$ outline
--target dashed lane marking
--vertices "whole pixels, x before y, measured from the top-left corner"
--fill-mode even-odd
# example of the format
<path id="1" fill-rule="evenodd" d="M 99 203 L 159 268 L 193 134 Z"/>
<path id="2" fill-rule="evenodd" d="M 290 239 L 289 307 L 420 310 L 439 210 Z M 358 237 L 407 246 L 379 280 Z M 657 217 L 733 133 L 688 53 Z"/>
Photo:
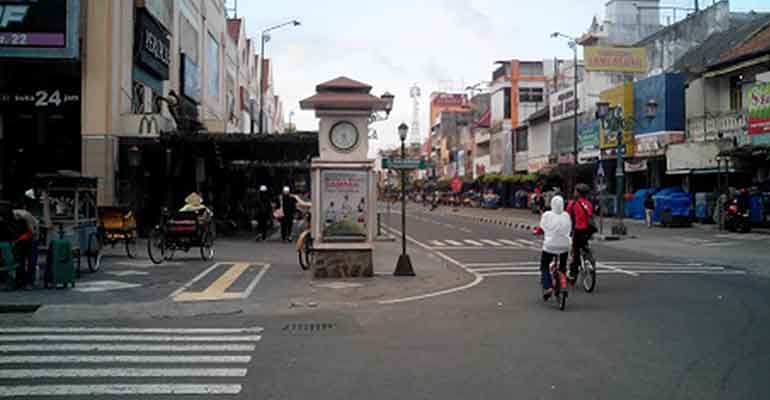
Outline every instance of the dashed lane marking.
<path id="1" fill-rule="evenodd" d="M 481 239 L 480 241 L 484 243 L 488 244 L 494 247 L 502 247 L 503 245 L 499 243 L 492 240 L 486 239 Z"/>
<path id="2" fill-rule="evenodd" d="M 13 352 L 24 352 L 28 351 L 41 352 L 73 352 L 94 351 L 117 352 L 227 352 L 251 352 L 257 349 L 255 345 L 234 344 L 222 345 L 203 345 L 199 344 L 181 345 L 166 345 L 132 344 L 128 345 L 120 344 L 34 344 L 12 345 L 0 345 L 0 353 Z"/>
<path id="3" fill-rule="evenodd" d="M 433 241 L 429 241 L 429 242 L 431 245 L 441 247 L 446 246 L 443 242 L 436 240 L 431 240 Z"/>
<path id="4" fill-rule="evenodd" d="M 202 355 L 178 356 L 162 355 L 164 356 L 152 356 L 144 355 L 140 356 L 124 355 L 36 355 L 32 356 L 5 356 L 0 359 L 0 364 L 57 364 L 80 363 L 143 364 L 195 364 L 199 363 L 204 364 L 248 364 L 251 360 L 251 356 L 236 356 Z"/>
<path id="5" fill-rule="evenodd" d="M 124 378 L 147 377 L 244 377 L 248 371 L 244 368 L 186 368 L 182 369 L 178 368 L 90 368 L 86 369 L 12 369 L 0 370 L 0 379 L 24 379 L 47 378 L 93 378 L 116 377 Z"/>
<path id="6" fill-rule="evenodd" d="M 464 245 L 460 242 L 453 240 L 446 240 L 447 243 L 453 246 L 462 246 Z"/>
<path id="7" fill-rule="evenodd" d="M 509 240 L 503 239 L 498 240 L 502 243 L 510 245 L 516 247 L 522 247 L 524 246 L 520 243 Z"/>
<path id="8" fill-rule="evenodd" d="M 462 241 L 466 242 L 464 243 L 470 244 L 477 247 L 483 247 L 483 244 L 473 240 L 467 239 Z"/>
<path id="9" fill-rule="evenodd" d="M 238 395 L 242 389 L 241 384 L 113 384 L 108 385 L 37 385 L 0 387 L 0 397 L 60 396 L 85 396 L 108 395 Z"/>

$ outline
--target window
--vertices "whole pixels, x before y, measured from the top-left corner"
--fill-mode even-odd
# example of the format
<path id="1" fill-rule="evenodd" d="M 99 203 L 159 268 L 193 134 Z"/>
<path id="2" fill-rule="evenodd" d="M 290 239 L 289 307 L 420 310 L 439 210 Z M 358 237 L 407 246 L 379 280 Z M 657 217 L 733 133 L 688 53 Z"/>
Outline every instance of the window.
<path id="1" fill-rule="evenodd" d="M 518 129 L 515 133 L 516 152 L 521 152 L 528 151 L 528 129 L 524 128 L 525 129 Z"/>
<path id="2" fill-rule="evenodd" d="M 543 88 L 519 88 L 519 98 L 520 102 L 542 103 L 544 100 L 543 92 Z"/>
<path id="3" fill-rule="evenodd" d="M 207 88 L 210 96 L 215 100 L 219 100 L 220 96 L 220 68 L 219 45 L 214 36 L 209 32 L 206 54 L 207 54 L 206 58 L 208 69 L 207 80 L 208 86 Z"/>
<path id="4" fill-rule="evenodd" d="M 200 65 L 199 58 L 199 49 L 198 32 L 188 20 L 184 16 L 180 16 L 180 46 L 181 52 L 189 56 L 194 63 Z"/>
<path id="5" fill-rule="evenodd" d="M 504 119 L 510 119 L 511 117 L 511 88 L 504 88 Z"/>
<path id="6" fill-rule="evenodd" d="M 743 109 L 742 87 L 741 84 L 744 76 L 739 75 L 730 78 L 730 111 L 739 111 Z"/>

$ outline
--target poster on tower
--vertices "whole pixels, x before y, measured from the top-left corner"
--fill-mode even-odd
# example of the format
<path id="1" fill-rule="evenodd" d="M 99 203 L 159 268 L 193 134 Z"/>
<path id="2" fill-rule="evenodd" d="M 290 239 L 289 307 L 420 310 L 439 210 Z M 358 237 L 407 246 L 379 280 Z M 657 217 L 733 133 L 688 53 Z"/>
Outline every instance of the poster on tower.
<path id="1" fill-rule="evenodd" d="M 369 173 L 365 170 L 342 170 L 331 169 L 321 171 L 321 201 L 320 205 L 323 241 L 367 241 L 367 220 L 368 210 L 367 197 L 369 186 Z"/>

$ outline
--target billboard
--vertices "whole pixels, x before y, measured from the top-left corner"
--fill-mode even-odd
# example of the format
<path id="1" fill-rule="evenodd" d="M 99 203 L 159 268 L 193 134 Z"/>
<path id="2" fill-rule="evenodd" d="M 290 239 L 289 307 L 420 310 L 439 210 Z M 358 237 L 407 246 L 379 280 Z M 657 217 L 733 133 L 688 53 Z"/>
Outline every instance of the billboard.
<path id="1" fill-rule="evenodd" d="M 593 71 L 627 72 L 632 73 L 647 73 L 647 58 L 645 48 L 621 47 L 589 46 L 591 47 L 584 47 L 584 54 L 586 70 Z"/>
<path id="2" fill-rule="evenodd" d="M 748 117 L 749 131 L 749 135 L 757 135 L 770 133 L 770 83 L 754 84 L 749 93 L 750 100 Z"/>
<path id="3" fill-rule="evenodd" d="M 0 58 L 76 58 L 79 50 L 79 34 L 80 0 L 49 0 L 45 1 L 29 0 L 0 0 Z"/>
<path id="4" fill-rule="evenodd" d="M 634 88 L 633 83 L 629 82 L 611 89 L 601 92 L 600 97 L 601 101 L 608 102 L 611 107 L 621 107 L 623 111 L 623 117 L 626 125 L 622 135 L 625 146 L 625 157 L 632 157 L 634 154 L 635 141 L 633 133 L 635 120 L 634 111 Z M 617 132 L 606 129 L 601 127 L 599 139 L 601 149 L 609 149 L 618 147 L 617 136 Z"/>
<path id="5" fill-rule="evenodd" d="M 431 97 L 431 105 L 434 107 L 440 107 L 444 108 L 453 107 L 461 107 L 465 106 L 466 102 L 466 98 L 464 94 L 458 93 L 438 93 Z"/>

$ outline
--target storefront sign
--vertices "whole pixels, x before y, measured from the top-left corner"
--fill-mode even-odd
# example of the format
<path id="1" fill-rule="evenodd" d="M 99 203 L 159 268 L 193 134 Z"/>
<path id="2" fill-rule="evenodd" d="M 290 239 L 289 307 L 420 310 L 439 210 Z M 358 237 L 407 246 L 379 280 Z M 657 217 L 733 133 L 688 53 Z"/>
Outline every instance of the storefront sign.
<path id="1" fill-rule="evenodd" d="M 322 170 L 321 175 L 321 206 L 320 204 L 324 240 L 366 241 L 367 237 L 367 224 L 368 206 L 367 202 L 369 183 L 369 173 L 363 170 L 359 171 L 351 170 Z"/>
<path id="2" fill-rule="evenodd" d="M 0 58 L 77 58 L 79 47 L 79 30 L 80 0 L 48 0 L 44 1 L 30 0 L 0 0 Z"/>
<path id="3" fill-rule="evenodd" d="M 169 80 L 170 53 L 170 40 L 166 31 L 144 8 L 137 9 L 135 28 L 135 43 L 136 63 L 161 80 Z"/>
<path id="4" fill-rule="evenodd" d="M 756 135 L 770 133 L 770 83 L 765 83 L 761 84 L 756 84 L 751 88 L 749 96 L 750 97 L 749 112 L 749 135 Z"/>
<path id="5" fill-rule="evenodd" d="M 574 89 L 568 89 L 558 92 L 550 96 L 550 102 L 551 106 L 550 115 L 550 121 L 552 122 L 574 116 L 575 109 L 579 107 L 579 103 L 576 98 Z"/>
<path id="6" fill-rule="evenodd" d="M 663 132 L 665 133 L 636 136 L 636 156 L 641 157 L 651 157 L 665 155 L 666 149 L 668 145 L 673 144 L 683 143 L 685 140 L 684 132 Z"/>
<path id="7" fill-rule="evenodd" d="M 57 108 L 72 105 L 78 106 L 80 102 L 80 95 L 59 89 L 51 90 L 32 90 L 24 92 L 10 93 L 4 93 L 0 92 L 0 105 L 26 105 L 38 108 Z"/>
<path id="8" fill-rule="evenodd" d="M 622 107 L 622 117 L 625 128 L 622 133 L 622 143 L 626 145 L 625 152 L 625 157 L 632 157 L 634 154 L 635 140 L 633 135 L 635 118 L 634 113 L 634 84 L 629 82 L 599 93 L 601 101 L 608 102 L 612 108 L 618 107 Z M 618 147 L 618 132 L 602 127 L 600 131 L 600 149 L 606 149 Z"/>
<path id="9" fill-rule="evenodd" d="M 646 171 L 647 169 L 647 161 L 645 160 L 640 160 L 636 161 L 625 161 L 624 165 L 625 171 L 626 172 L 639 172 Z"/>
<path id="10" fill-rule="evenodd" d="M 547 168 L 550 164 L 549 156 L 545 156 L 543 157 L 536 158 L 528 160 L 528 171 L 531 173 L 535 173 Z"/>
<path id="11" fill-rule="evenodd" d="M 431 103 L 432 107 L 460 107 L 464 106 L 466 102 L 466 98 L 464 94 L 450 93 L 439 93 L 432 98 Z"/>
<path id="12" fill-rule="evenodd" d="M 181 75 L 182 82 L 181 86 L 183 95 L 195 103 L 201 103 L 200 70 L 198 66 L 187 54 L 181 54 Z"/>
<path id="13" fill-rule="evenodd" d="M 586 62 L 586 70 L 591 71 L 632 72 L 631 73 L 647 73 L 647 61 L 646 50 L 642 48 L 618 47 L 588 46 L 590 47 L 584 47 L 584 55 Z"/>
<path id="14" fill-rule="evenodd" d="M 599 141 L 600 125 L 599 121 L 591 121 L 591 122 L 580 124 L 578 128 L 578 142 L 579 149 L 584 150 L 591 150 L 599 148 Z"/>

